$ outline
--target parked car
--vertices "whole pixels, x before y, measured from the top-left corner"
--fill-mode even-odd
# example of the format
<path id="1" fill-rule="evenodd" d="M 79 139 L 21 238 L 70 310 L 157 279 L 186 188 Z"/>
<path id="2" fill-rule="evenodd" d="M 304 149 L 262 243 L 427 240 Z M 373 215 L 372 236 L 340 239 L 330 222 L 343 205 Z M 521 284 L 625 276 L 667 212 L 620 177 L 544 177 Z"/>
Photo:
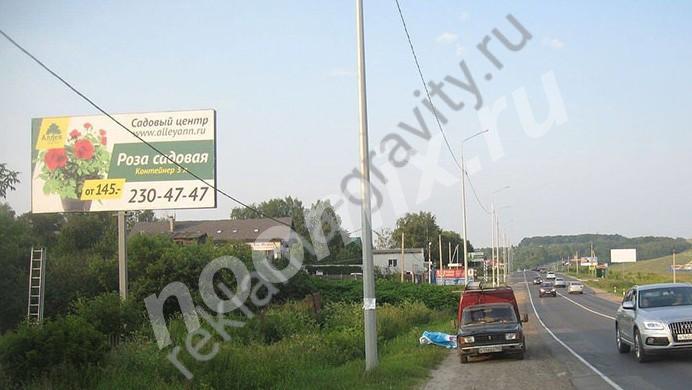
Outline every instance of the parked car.
<path id="1" fill-rule="evenodd" d="M 627 291 L 620 306 L 617 311 L 615 321 L 616 343 L 617 348 L 620 353 L 626 353 L 633 349 L 635 358 L 640 362 L 645 362 L 655 355 L 679 351 L 692 351 L 692 284 L 686 283 L 666 283 L 635 286 Z"/>
<path id="2" fill-rule="evenodd" d="M 584 284 L 578 281 L 570 281 L 568 285 L 567 290 L 569 294 L 583 294 L 583 292 Z"/>
<path id="3" fill-rule="evenodd" d="M 552 282 L 545 282 L 540 286 L 539 291 L 539 297 L 542 297 L 547 295 L 551 295 L 556 298 L 557 294 L 555 287 Z"/>
<path id="4" fill-rule="evenodd" d="M 460 360 L 462 364 L 467 363 L 469 357 L 490 354 L 511 354 L 523 360 L 526 347 L 521 323 L 529 321 L 526 313 L 521 321 L 517 302 L 511 287 L 502 287 L 486 289 L 481 285 L 475 288 L 465 290 L 460 299 L 457 318 L 458 329 L 457 336 Z"/>
<path id="5" fill-rule="evenodd" d="M 533 284 L 535 285 L 539 285 L 543 283 L 543 282 L 542 278 L 538 277 L 536 277 L 535 279 L 534 277 Z"/>
<path id="6" fill-rule="evenodd" d="M 546 275 L 546 279 L 555 279 L 556 277 L 555 273 L 552 271 L 548 271 Z"/>
<path id="7" fill-rule="evenodd" d="M 555 278 L 555 280 L 554 284 L 556 288 L 563 288 L 567 287 L 566 281 L 562 278 Z"/>

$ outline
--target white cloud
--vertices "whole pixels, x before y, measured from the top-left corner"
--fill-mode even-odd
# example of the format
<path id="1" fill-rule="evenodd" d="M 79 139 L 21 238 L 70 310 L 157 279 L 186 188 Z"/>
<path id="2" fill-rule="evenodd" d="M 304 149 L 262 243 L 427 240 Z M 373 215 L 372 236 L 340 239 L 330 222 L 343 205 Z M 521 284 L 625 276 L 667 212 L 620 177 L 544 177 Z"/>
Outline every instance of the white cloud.
<path id="1" fill-rule="evenodd" d="M 454 33 L 449 32 L 445 32 L 441 34 L 436 38 L 436 42 L 443 44 L 450 44 L 456 42 L 458 39 L 458 35 Z"/>
<path id="2" fill-rule="evenodd" d="M 341 67 L 337 67 L 332 69 L 328 72 L 328 76 L 331 77 L 337 78 L 344 77 L 350 77 L 354 75 L 354 71 L 352 69 L 348 68 Z"/>
<path id="3" fill-rule="evenodd" d="M 563 48 L 565 46 L 564 42 L 557 38 L 544 38 L 542 42 L 544 46 L 550 47 L 550 48 L 558 50 Z"/>

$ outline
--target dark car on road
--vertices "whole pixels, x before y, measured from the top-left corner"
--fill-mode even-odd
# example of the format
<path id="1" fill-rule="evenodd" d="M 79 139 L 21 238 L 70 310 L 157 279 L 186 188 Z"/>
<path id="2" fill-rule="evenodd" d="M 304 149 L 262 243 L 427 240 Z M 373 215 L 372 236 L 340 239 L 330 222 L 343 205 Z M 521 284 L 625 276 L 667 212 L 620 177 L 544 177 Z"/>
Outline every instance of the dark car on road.
<path id="1" fill-rule="evenodd" d="M 461 363 L 467 363 L 470 356 L 475 356 L 500 353 L 511 354 L 523 360 L 525 349 L 525 345 L 521 321 L 517 317 L 513 305 L 509 303 L 492 303 L 471 306 L 463 310 L 462 321 L 459 327 L 458 336 Z"/>
<path id="2" fill-rule="evenodd" d="M 534 278 L 533 283 L 535 285 L 539 285 L 543 283 L 543 279 L 539 277 L 535 277 L 537 278 Z"/>
<path id="3" fill-rule="evenodd" d="M 555 297 L 557 296 L 557 292 L 555 287 L 553 283 L 551 282 L 544 282 L 539 288 L 539 297 L 547 296 L 551 296 Z"/>
<path id="4" fill-rule="evenodd" d="M 528 321 L 526 313 L 521 321 L 518 305 L 512 288 L 507 286 L 492 288 L 485 288 L 481 285 L 467 287 L 462 295 L 459 302 L 457 317 L 458 330 L 457 337 L 461 363 L 467 363 L 470 356 L 507 353 L 523 358 L 525 346 L 522 323 Z"/>

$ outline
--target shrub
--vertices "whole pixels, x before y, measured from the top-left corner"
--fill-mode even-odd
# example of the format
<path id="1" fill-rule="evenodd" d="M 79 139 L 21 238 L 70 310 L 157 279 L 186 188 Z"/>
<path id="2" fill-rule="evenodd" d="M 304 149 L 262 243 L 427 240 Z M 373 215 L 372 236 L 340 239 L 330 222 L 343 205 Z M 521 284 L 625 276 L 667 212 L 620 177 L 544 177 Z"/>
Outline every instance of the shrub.
<path id="1" fill-rule="evenodd" d="M 52 367 L 62 365 L 78 367 L 99 363 L 108 348 L 105 335 L 96 330 L 89 322 L 79 316 L 69 315 L 44 323 L 41 327 L 24 324 L 15 331 L 7 333 L 0 338 L 0 364 L 7 375 L 15 382 L 24 381 L 35 375 L 40 375 L 49 371 Z"/>
<path id="2" fill-rule="evenodd" d="M 129 336 L 142 326 L 145 320 L 143 308 L 136 306 L 133 300 L 122 302 L 118 294 L 113 292 L 99 295 L 92 298 L 81 298 L 73 302 L 72 308 L 76 315 L 81 317 L 94 326 L 95 329 L 104 334 L 112 336 Z"/>
<path id="3" fill-rule="evenodd" d="M 376 284 L 377 304 L 397 304 L 407 301 L 417 301 L 422 303 L 430 309 L 451 312 L 456 311 L 459 297 L 460 286 L 439 286 L 424 284 L 417 284 L 403 283 L 393 280 L 377 279 Z M 350 280 L 330 280 L 315 278 L 314 283 L 326 302 L 343 302 L 358 303 L 362 302 L 362 281 Z"/>
<path id="4" fill-rule="evenodd" d="M 258 319 L 260 332 L 264 342 L 270 344 L 297 334 L 306 334 L 318 332 L 318 325 L 316 320 L 313 315 L 309 306 L 303 303 L 290 302 L 279 306 L 272 306 L 260 315 L 254 318 Z M 249 324 L 245 326 L 253 326 L 253 324 Z"/>

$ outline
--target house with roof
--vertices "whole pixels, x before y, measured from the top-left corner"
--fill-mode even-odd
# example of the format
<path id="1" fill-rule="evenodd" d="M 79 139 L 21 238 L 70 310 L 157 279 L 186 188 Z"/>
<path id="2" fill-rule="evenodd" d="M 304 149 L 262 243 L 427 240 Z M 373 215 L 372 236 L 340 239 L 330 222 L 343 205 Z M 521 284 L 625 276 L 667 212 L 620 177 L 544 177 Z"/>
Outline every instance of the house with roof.
<path id="1" fill-rule="evenodd" d="M 149 235 L 166 235 L 179 244 L 184 245 L 198 244 L 209 242 L 220 244 L 234 241 L 247 243 L 254 251 L 267 252 L 268 257 L 279 258 L 285 249 L 286 251 L 291 241 L 295 239 L 292 218 L 288 217 L 282 218 L 272 218 L 213 220 L 189 221 L 176 221 L 175 217 L 171 216 L 166 220 L 150 222 L 137 222 L 130 232 L 129 236 L 144 234 Z"/>

